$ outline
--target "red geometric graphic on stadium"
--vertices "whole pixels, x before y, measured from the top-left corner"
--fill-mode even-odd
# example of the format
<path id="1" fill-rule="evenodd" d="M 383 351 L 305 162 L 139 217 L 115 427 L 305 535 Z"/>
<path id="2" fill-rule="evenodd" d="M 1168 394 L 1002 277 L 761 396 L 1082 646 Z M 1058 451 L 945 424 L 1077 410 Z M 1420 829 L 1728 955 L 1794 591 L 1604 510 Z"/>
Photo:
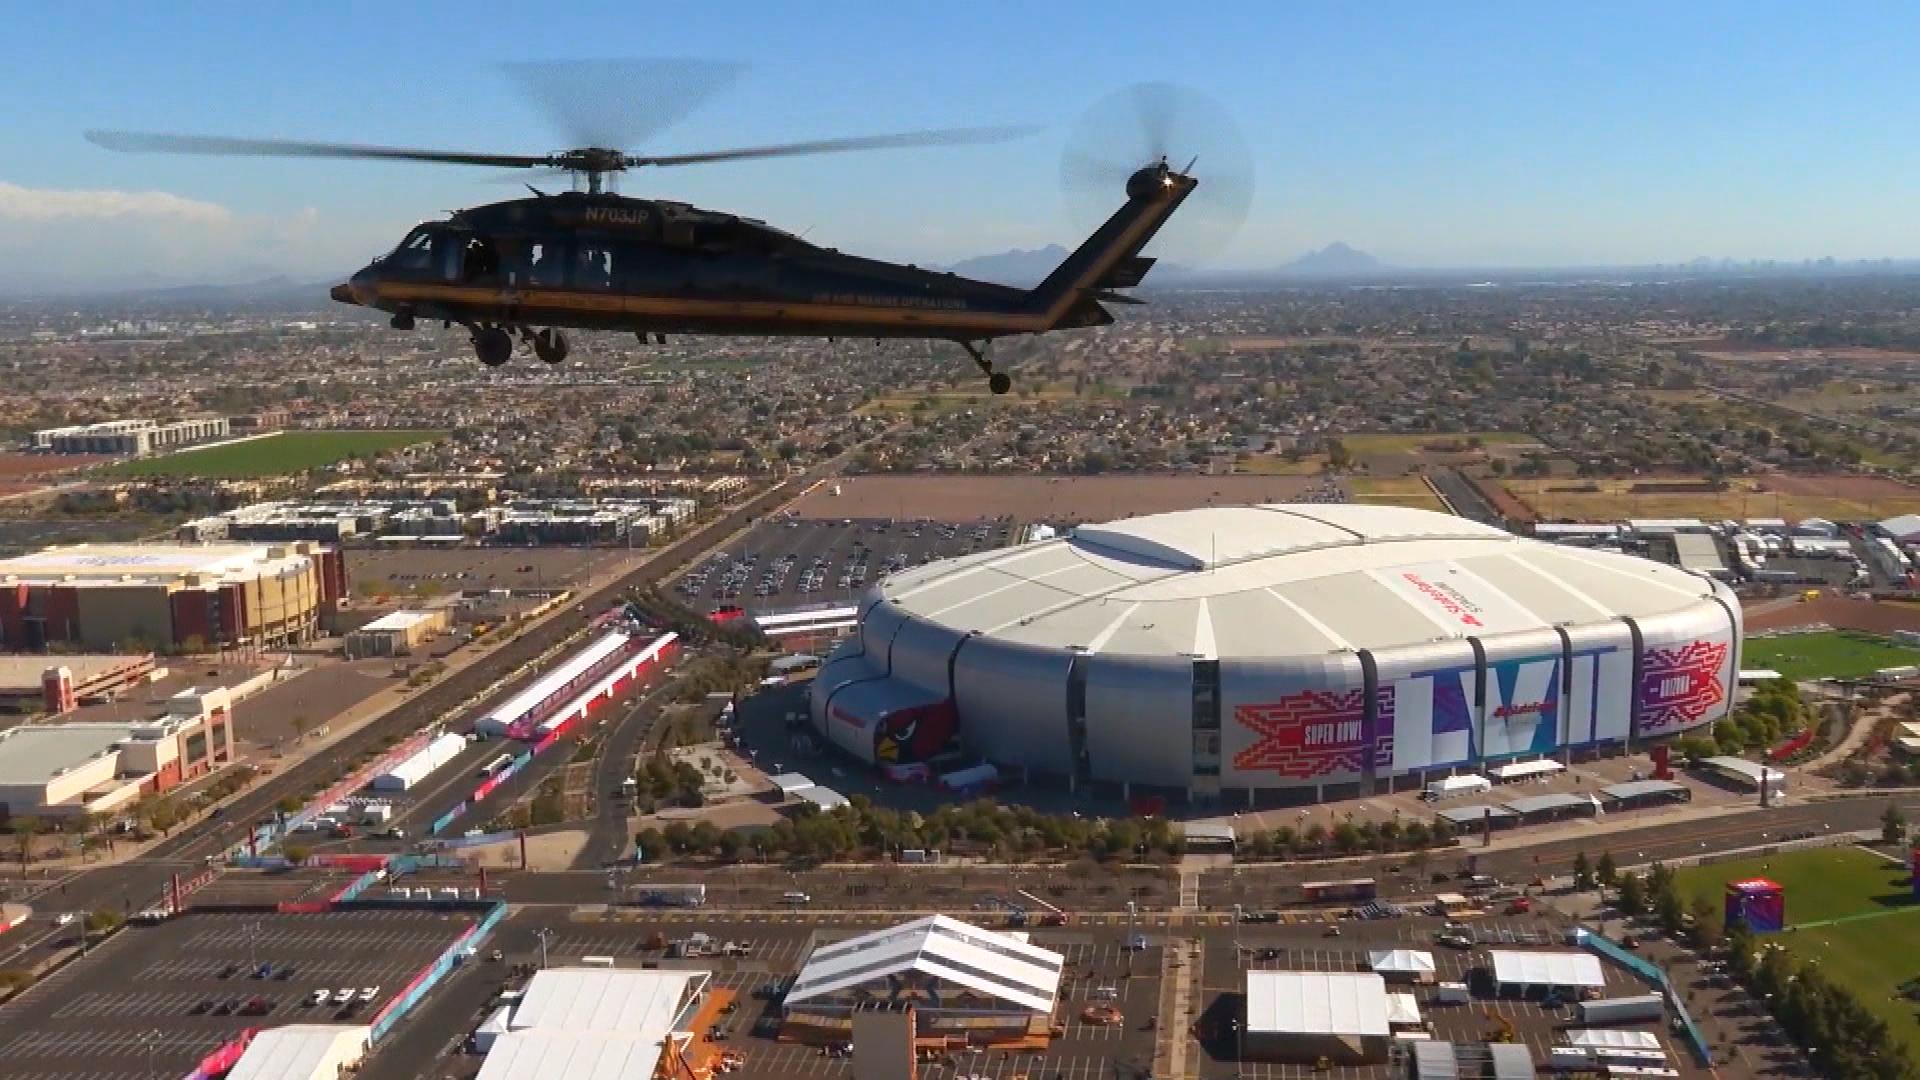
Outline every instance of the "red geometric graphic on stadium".
<path id="1" fill-rule="evenodd" d="M 1695 641 L 1681 647 L 1665 649 L 1649 649 L 1645 656 L 1641 686 L 1642 731 L 1653 731 L 1687 726 L 1700 720 L 1725 698 L 1720 674 L 1728 654 L 1729 645 L 1723 642 Z"/>
<path id="2" fill-rule="evenodd" d="M 1233 768 L 1245 772 L 1270 771 L 1280 776 L 1303 779 L 1336 773 L 1363 771 L 1371 749 L 1375 767 L 1388 766 L 1392 760 L 1391 735 L 1375 740 L 1370 746 L 1364 739 L 1364 689 L 1344 690 L 1306 690 L 1271 703 L 1235 706 L 1233 719 L 1257 736 L 1254 742 L 1234 755 Z M 1378 726 L 1391 732 L 1394 700 L 1392 686 L 1376 691 Z"/>

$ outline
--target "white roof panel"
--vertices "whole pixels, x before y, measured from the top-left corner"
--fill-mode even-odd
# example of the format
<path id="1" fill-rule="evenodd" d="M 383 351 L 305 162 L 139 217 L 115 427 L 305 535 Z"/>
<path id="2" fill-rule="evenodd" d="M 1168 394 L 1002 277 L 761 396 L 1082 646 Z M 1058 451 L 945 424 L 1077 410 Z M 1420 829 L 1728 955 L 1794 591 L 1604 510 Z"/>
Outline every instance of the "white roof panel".
<path id="1" fill-rule="evenodd" d="M 1495 981 L 1502 984 L 1556 987 L 1604 987 L 1605 979 L 1598 957 L 1589 953 L 1570 951 L 1539 951 L 1491 950 L 1489 954 Z"/>
<path id="2" fill-rule="evenodd" d="M 1057 997 L 1063 956 L 1011 937 L 936 915 L 816 948 L 808 958 L 785 1000 L 789 1006 L 815 1000 L 879 979 L 911 971 L 935 976 L 1037 1012 L 1050 1012 Z"/>
<path id="3" fill-rule="evenodd" d="M 535 1030 L 510 1032 L 496 1036 L 479 1072 L 477 1080 L 548 1080 L 561 1076 L 569 1080 L 653 1080 L 663 1049 L 664 1034 L 653 1038 L 605 1032 Z"/>
<path id="4" fill-rule="evenodd" d="M 1370 973 L 1334 972 L 1251 971 L 1247 972 L 1247 1031 L 1253 1033 L 1365 1036 L 1385 1036 L 1389 1034 L 1387 991 L 1381 975 Z"/>
<path id="5" fill-rule="evenodd" d="M 489 711 L 488 716 L 499 723 L 509 725 L 523 718 L 539 705 L 562 691 L 567 685 L 588 672 L 626 646 L 630 639 L 628 635 L 618 630 L 602 636 L 515 695 Z"/>
<path id="6" fill-rule="evenodd" d="M 1344 649 L 1383 648 L 1552 627 L 1611 624 L 1618 614 L 1643 618 L 1705 608 L 1725 589 L 1679 569 L 1619 553 L 1558 547 L 1444 514 L 1379 506 L 1272 505 L 1194 510 L 1081 527 L 1069 535 L 933 564 L 888 577 L 873 594 L 911 616 L 960 634 L 979 633 L 1027 644 L 1127 655 L 1192 655 L 1230 658 L 1304 655 Z"/>
<path id="7" fill-rule="evenodd" d="M 523 998 L 509 1022 L 512 1030 L 615 1032 L 658 1039 L 668 1034 L 688 995 L 688 983 L 708 977 L 701 971 L 627 971 L 600 969 L 560 968 L 539 971 L 528 985 Z"/>
<path id="8" fill-rule="evenodd" d="M 227 1075 L 230 1080 L 335 1080 L 339 1065 L 357 1063 L 364 1055 L 370 1029 L 364 1025 L 332 1025 L 297 1024 L 260 1030 Z"/>
<path id="9" fill-rule="evenodd" d="M 1389 1025 L 1418 1026 L 1423 1022 L 1416 995 L 1408 993 L 1391 993 L 1387 995 L 1388 1001 L 1387 1013 Z"/>
<path id="10" fill-rule="evenodd" d="M 1375 973 L 1404 973 L 1431 974 L 1438 971 L 1433 953 L 1419 950 L 1396 949 L 1392 950 L 1372 950 L 1369 955 L 1369 965 Z"/>
<path id="11" fill-rule="evenodd" d="M 1650 1031 L 1630 1029 L 1576 1029 L 1565 1032 L 1567 1045 L 1580 1047 L 1658 1051 L 1662 1049 L 1658 1036 Z"/>

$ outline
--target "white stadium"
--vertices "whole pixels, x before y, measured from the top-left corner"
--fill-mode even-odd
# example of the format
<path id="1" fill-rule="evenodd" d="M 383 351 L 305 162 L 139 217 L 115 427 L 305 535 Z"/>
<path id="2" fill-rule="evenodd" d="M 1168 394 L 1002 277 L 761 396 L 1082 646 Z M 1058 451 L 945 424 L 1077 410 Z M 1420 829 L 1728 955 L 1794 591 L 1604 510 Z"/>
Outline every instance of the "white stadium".
<path id="1" fill-rule="evenodd" d="M 861 599 L 858 631 L 835 651 L 812 686 L 812 723 L 828 742 L 902 780 L 981 760 L 1015 776 L 1258 805 L 1355 796 L 1506 760 L 1601 752 L 1711 724 L 1728 712 L 1742 635 L 1738 600 L 1719 582 L 1677 568 L 1615 553 L 1554 546 L 1452 516 L 1402 508 L 1316 504 L 1208 508 L 1079 527 L 1068 535 L 930 564 L 882 580 Z"/>

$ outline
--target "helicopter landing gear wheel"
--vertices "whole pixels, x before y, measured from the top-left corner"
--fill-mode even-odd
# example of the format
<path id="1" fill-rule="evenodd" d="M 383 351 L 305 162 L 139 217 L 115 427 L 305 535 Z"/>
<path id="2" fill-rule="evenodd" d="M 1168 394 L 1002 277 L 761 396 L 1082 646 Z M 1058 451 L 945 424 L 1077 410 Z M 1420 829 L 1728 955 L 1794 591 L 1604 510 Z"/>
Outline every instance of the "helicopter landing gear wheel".
<path id="1" fill-rule="evenodd" d="M 962 341 L 958 343 L 970 354 L 977 366 L 988 376 L 988 384 L 990 392 L 995 395 L 1003 395 L 1009 392 L 1012 380 L 1008 374 L 996 371 L 993 364 L 986 354 L 990 341 L 973 342 Z"/>
<path id="2" fill-rule="evenodd" d="M 555 327 L 538 331 L 532 338 L 533 349 L 540 360 L 550 365 L 562 363 L 567 359 L 570 351 L 570 344 L 564 332 Z"/>
<path id="3" fill-rule="evenodd" d="M 505 330 L 498 327 L 483 327 L 474 329 L 472 336 L 472 343 L 478 358 L 482 363 L 490 367 L 496 367 L 506 364 L 511 358 L 514 346 L 512 338 Z"/>

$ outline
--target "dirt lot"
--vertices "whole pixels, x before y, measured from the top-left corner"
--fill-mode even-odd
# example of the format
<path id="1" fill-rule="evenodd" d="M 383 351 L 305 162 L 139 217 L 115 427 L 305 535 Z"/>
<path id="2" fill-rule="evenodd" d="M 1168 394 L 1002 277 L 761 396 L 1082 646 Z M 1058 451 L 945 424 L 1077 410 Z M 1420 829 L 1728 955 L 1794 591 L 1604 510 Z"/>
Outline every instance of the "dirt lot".
<path id="1" fill-rule="evenodd" d="M 966 521 L 1003 517 L 1019 521 L 1077 522 L 1105 520 L 1214 505 L 1235 505 L 1296 500 L 1317 483 L 1317 478 L 1302 476 L 1153 476 L 857 476 L 838 481 L 843 493 L 834 497 L 831 484 L 816 489 L 796 506 L 797 515 L 808 518 L 879 518 Z"/>
<path id="2" fill-rule="evenodd" d="M 0 483 L 35 477 L 50 477 L 76 470 L 113 459 L 105 456 L 89 455 L 51 455 L 6 453 L 0 452 Z"/>
<path id="3" fill-rule="evenodd" d="M 367 586 L 383 585 L 397 595 L 419 590 L 449 592 L 462 589 L 529 588 L 576 584 L 629 556 L 625 550 L 563 547 L 539 548 L 502 548 L 475 548 L 386 550 L 353 549 L 346 554 L 348 579 L 357 599 L 365 599 L 375 591 Z"/>
<path id="4" fill-rule="evenodd" d="M 1552 490 L 1580 486 L 1582 482 L 1563 478 L 1506 481 L 1507 489 L 1546 520 L 1582 520 L 1615 521 L 1633 518 L 1694 517 L 1711 520 L 1781 517 L 1792 521 L 1814 516 L 1843 521 L 1873 520 L 1901 513 L 1920 511 L 1920 489 L 1890 479 L 1846 474 L 1779 474 L 1733 480 L 1725 491 L 1636 493 L 1630 487 L 1637 481 L 1685 482 L 1686 476 L 1597 480 L 1598 491 Z"/>
<path id="5" fill-rule="evenodd" d="M 1748 613 L 1745 622 L 1748 632 L 1822 624 L 1844 629 L 1853 629 L 1887 635 L 1897 630 L 1920 630 L 1920 605 L 1824 597 L 1817 601 L 1794 603 L 1772 610 L 1762 609 Z"/>

